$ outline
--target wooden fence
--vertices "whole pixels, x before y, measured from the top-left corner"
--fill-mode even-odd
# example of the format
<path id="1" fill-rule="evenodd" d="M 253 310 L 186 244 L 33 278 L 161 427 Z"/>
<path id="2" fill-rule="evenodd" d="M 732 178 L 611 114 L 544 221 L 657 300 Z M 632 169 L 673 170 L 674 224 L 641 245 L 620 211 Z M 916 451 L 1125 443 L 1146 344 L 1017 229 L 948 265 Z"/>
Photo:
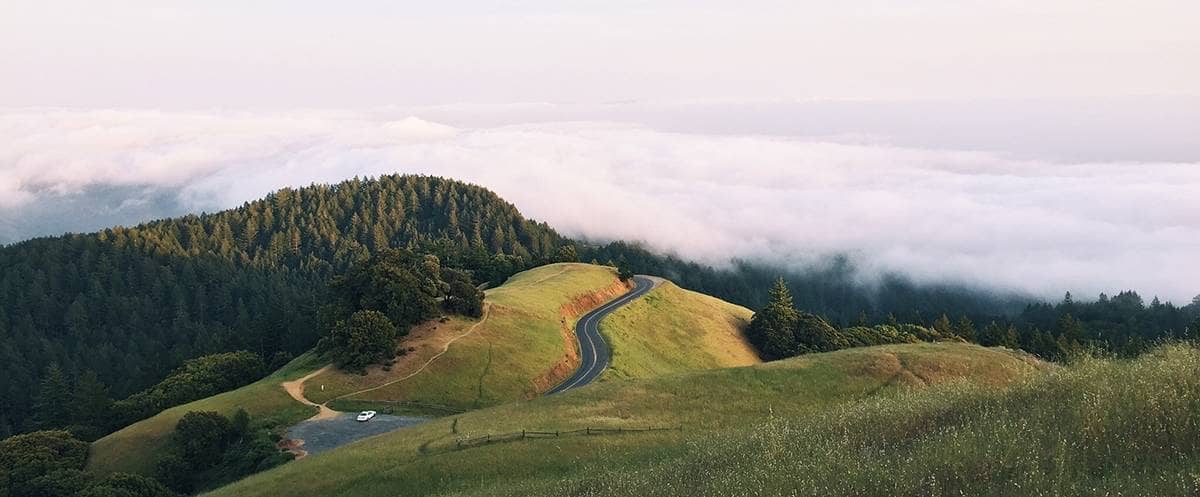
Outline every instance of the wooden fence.
<path id="1" fill-rule="evenodd" d="M 680 425 L 675 427 L 614 428 L 596 428 L 590 427 L 581 429 L 562 431 L 546 431 L 528 430 L 494 435 L 490 434 L 473 438 L 459 439 L 455 441 L 454 449 L 461 449 L 496 443 L 538 438 L 554 438 L 572 436 L 584 436 L 625 433 L 636 433 L 670 431 L 682 431 L 683 427 Z"/>

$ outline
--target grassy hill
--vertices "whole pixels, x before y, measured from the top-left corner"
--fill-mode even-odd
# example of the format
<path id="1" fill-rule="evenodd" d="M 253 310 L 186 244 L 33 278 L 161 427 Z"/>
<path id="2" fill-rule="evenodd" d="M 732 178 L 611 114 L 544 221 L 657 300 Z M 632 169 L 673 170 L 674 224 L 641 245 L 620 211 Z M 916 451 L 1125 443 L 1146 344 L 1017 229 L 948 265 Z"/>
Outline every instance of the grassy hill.
<path id="1" fill-rule="evenodd" d="M 332 369 L 306 381 L 308 399 L 321 403 L 336 399 L 335 406 L 366 401 L 409 401 L 468 409 L 534 397 L 568 376 L 578 363 L 572 331 L 576 317 L 629 290 L 612 268 L 587 264 L 563 263 L 544 266 L 517 274 L 500 286 L 486 291 L 484 317 L 478 321 L 455 317 L 421 326 L 400 343 L 408 352 L 389 368 L 371 367 L 365 376 Z"/>
<path id="2" fill-rule="evenodd" d="M 157 415 L 129 426 L 93 442 L 87 468 L 100 473 L 123 472 L 150 474 L 157 459 L 167 444 L 177 422 L 189 411 L 217 411 L 229 416 L 242 407 L 259 423 L 293 424 L 313 415 L 317 409 L 296 402 L 280 387 L 280 383 L 299 378 L 320 367 L 321 362 L 311 354 L 304 354 L 266 378 L 241 388 L 165 410 Z"/>
<path id="3" fill-rule="evenodd" d="M 602 321 L 600 327 L 613 352 L 612 363 L 601 379 L 632 378 L 645 378 L 686 371 L 742 366 L 760 363 L 757 354 L 742 335 L 753 314 L 749 309 L 703 294 L 683 289 L 670 282 L 663 282 L 645 296 L 619 309 Z"/>
<path id="4" fill-rule="evenodd" d="M 516 274 L 503 285 L 487 291 L 485 315 L 480 321 L 454 316 L 421 324 L 399 342 L 406 353 L 388 368 L 373 366 L 363 375 L 328 368 L 304 382 L 306 399 L 346 410 L 355 410 L 367 403 L 387 408 L 415 409 L 425 414 L 443 415 L 447 412 L 405 404 L 381 403 L 400 401 L 468 410 L 535 397 L 571 373 L 578 360 L 572 332 L 576 317 L 627 291 L 611 267 L 566 263 L 549 265 Z M 602 329 L 614 344 L 614 379 L 756 363 L 757 358 L 739 334 L 750 314 L 748 310 L 665 283 L 646 296 L 602 321 Z M 313 408 L 295 402 L 279 385 L 319 370 L 323 364 L 308 353 L 269 377 L 234 391 L 175 407 L 96 441 L 89 467 L 99 472 L 122 471 L 148 473 L 167 442 L 176 422 L 188 411 L 214 410 L 229 414 L 242 407 L 256 418 L 288 424 L 303 420 L 314 412 Z"/>
<path id="5" fill-rule="evenodd" d="M 763 436 L 756 428 L 765 423 L 798 422 L 838 413 L 853 413 L 875 403 L 942 395 L 956 384 L 984 385 L 986 391 L 1003 392 L 1002 386 L 1022 383 L 1044 367 L 1020 353 L 963 344 L 942 343 L 887 346 L 847 350 L 746 367 L 688 372 L 656 378 L 608 381 L 563 394 L 473 411 L 362 441 L 322 455 L 292 463 L 217 490 L 210 495 L 269 496 L 285 491 L 290 495 L 539 495 L 606 494 L 609 487 L 641 496 L 659 491 L 672 495 L 695 494 L 695 488 L 715 483 L 703 475 L 727 464 L 704 460 L 705 467 L 690 463 L 689 458 L 718 450 L 708 445 L 726 437 L 751 443 Z M 522 440 L 454 451 L 455 439 L 533 429 L 555 431 L 589 427 L 632 428 L 649 426 L 682 426 L 683 430 Z M 789 438 L 775 438 L 754 457 L 770 459 L 791 447 Z M 643 472 L 645 467 L 669 474 L 671 465 L 678 465 L 680 475 L 669 475 L 673 487 L 658 485 L 664 474 Z M 785 483 L 791 476 L 780 472 L 775 478 Z M 690 483 L 678 483 L 683 478 L 697 479 Z M 813 454 L 795 456 L 807 461 Z M 744 495 L 735 489 L 729 495 Z"/>

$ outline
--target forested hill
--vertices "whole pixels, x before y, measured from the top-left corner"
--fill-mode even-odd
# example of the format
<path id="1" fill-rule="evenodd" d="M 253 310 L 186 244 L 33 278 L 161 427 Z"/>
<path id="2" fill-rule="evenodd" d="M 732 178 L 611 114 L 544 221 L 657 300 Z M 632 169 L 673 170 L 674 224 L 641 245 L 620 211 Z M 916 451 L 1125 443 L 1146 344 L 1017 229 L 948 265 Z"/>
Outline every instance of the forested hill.
<path id="1" fill-rule="evenodd" d="M 418 176 L 388 176 L 281 191 L 229 211 L 157 221 L 130 228 L 115 227 L 97 233 L 36 239 L 0 248 L 0 399 L 0 435 L 31 428 L 29 416 L 41 375 L 55 363 L 72 379 L 93 370 L 117 399 L 157 382 L 185 359 L 209 353 L 245 349 L 269 358 L 278 353 L 300 353 L 318 341 L 317 311 L 328 278 L 383 247 L 404 247 L 439 256 L 443 265 L 472 270 L 477 281 L 501 281 L 514 272 L 563 257 L 573 258 L 562 237 L 546 225 L 524 219 L 515 207 L 484 188 L 442 178 Z"/>

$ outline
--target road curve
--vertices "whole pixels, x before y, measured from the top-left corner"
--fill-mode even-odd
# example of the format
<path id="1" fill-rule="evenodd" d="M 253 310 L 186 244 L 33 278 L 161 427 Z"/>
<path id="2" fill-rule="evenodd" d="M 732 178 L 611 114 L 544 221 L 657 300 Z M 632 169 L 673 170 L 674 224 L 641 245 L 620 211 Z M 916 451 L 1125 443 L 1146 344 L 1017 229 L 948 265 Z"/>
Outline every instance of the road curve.
<path id="1" fill-rule="evenodd" d="M 586 385 L 600 376 L 609 363 L 611 353 L 599 330 L 599 322 L 610 313 L 647 293 L 656 286 L 656 282 L 650 278 L 642 276 L 634 276 L 635 287 L 629 292 L 586 314 L 577 322 L 575 332 L 579 344 L 581 363 L 577 370 L 567 379 L 547 392 L 547 395 L 553 394 Z"/>

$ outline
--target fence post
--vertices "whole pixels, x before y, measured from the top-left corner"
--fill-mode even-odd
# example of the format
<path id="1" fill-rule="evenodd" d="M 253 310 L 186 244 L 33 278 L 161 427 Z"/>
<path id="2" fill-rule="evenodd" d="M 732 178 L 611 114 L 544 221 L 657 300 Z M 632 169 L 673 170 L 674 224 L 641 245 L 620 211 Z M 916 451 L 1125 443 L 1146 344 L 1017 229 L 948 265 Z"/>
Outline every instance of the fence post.
<path id="1" fill-rule="evenodd" d="M 521 438 L 524 439 L 526 438 L 526 431 L 527 430 L 523 429 L 521 434 Z"/>
<path id="2" fill-rule="evenodd" d="M 592 434 L 590 432 L 590 427 L 586 427 L 586 434 L 588 435 Z"/>

